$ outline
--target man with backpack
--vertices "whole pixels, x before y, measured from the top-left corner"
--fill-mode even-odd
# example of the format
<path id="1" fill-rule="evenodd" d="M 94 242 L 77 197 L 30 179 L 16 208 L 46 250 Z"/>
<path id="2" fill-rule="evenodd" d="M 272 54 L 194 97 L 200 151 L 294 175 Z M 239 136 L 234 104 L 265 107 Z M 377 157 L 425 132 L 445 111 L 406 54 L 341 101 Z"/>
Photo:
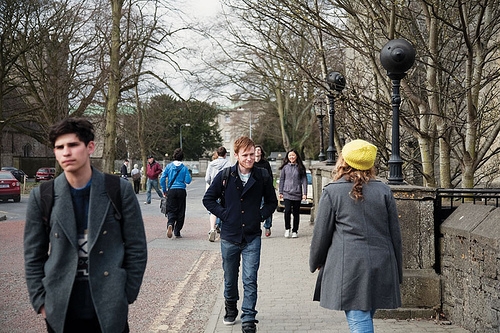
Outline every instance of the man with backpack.
<path id="1" fill-rule="evenodd" d="M 140 206 L 130 183 L 119 177 L 104 174 L 91 166 L 90 156 L 95 150 L 93 125 L 87 120 L 80 118 L 66 118 L 50 128 L 49 139 L 53 146 L 56 159 L 64 172 L 43 188 L 35 187 L 29 197 L 24 235 L 25 272 L 30 300 L 36 312 L 41 314 L 46 322 L 48 332 L 129 332 L 128 321 L 128 305 L 134 302 L 139 292 L 147 262 L 147 245 Z"/>
<path id="2" fill-rule="evenodd" d="M 277 207 L 277 200 L 272 179 L 267 170 L 255 167 L 255 143 L 248 137 L 241 137 L 234 142 L 234 153 L 237 163 L 228 170 L 227 168 L 218 173 L 204 195 L 203 204 L 212 214 L 221 218 L 222 224 L 220 237 L 224 276 L 225 315 L 222 322 L 227 325 L 233 325 L 238 314 L 237 303 L 239 298 L 238 279 L 240 260 L 242 263 L 242 279 L 244 292 L 241 310 L 242 333 L 255 333 L 256 329 L 257 278 L 257 274 L 260 263 L 261 239 L 261 222 L 271 215 Z"/>

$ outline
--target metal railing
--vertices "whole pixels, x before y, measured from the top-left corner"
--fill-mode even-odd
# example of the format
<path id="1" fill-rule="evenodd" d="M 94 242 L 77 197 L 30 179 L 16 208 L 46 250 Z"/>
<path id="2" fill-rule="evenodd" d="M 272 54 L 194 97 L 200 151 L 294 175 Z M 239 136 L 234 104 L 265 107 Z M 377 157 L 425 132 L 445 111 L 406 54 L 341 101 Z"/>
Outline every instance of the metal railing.
<path id="1" fill-rule="evenodd" d="M 488 205 L 496 207 L 500 207 L 500 189 L 437 189 L 434 205 L 434 224 L 435 246 L 435 263 L 435 269 L 438 274 L 441 270 L 440 249 L 440 239 L 442 236 L 440 229 L 441 224 L 447 219 L 460 204 L 465 203 Z"/>
<path id="2" fill-rule="evenodd" d="M 437 189 L 436 192 L 435 206 L 434 204 L 436 222 L 440 225 L 461 203 L 468 203 L 490 205 L 498 207 L 500 206 L 500 189 Z"/>

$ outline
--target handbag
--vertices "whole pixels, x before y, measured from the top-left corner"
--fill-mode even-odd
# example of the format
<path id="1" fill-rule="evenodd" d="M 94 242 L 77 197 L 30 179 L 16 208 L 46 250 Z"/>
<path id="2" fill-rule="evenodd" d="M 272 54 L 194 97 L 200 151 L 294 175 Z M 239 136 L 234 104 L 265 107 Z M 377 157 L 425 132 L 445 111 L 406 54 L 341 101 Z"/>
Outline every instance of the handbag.
<path id="1" fill-rule="evenodd" d="M 161 213 L 166 215 L 168 213 L 167 210 L 167 197 L 165 196 L 161 198 L 160 205 L 160 209 Z"/>
<path id="2" fill-rule="evenodd" d="M 168 192 L 175 181 L 175 180 L 181 169 L 179 169 L 172 180 L 172 181 L 168 187 L 167 186 L 167 190 L 163 197 L 161 198 L 160 203 L 160 212 L 166 216 L 167 216 L 168 212 L 167 200 L 168 196 Z"/>

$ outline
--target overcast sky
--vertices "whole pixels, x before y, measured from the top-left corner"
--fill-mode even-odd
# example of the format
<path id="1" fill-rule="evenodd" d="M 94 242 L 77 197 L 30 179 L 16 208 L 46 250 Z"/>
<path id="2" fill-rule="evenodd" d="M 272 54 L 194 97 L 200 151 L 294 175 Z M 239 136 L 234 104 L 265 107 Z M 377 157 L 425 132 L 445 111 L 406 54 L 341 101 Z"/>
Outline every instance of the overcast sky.
<path id="1" fill-rule="evenodd" d="M 184 0 L 175 2 L 175 5 L 185 13 L 188 21 L 194 23 L 194 26 L 200 28 L 206 23 L 212 23 L 216 14 L 222 9 L 219 0 Z M 188 57 L 182 56 L 178 61 L 182 67 L 196 72 L 196 68 L 202 62 L 198 59 L 202 54 L 214 51 L 210 42 L 199 35 L 189 31 L 184 31 L 175 36 L 177 41 L 181 43 L 177 46 L 183 45 L 188 48 L 193 50 Z M 186 78 L 191 79 L 187 73 L 179 73 L 165 66 L 165 73 L 169 77 L 168 82 L 185 98 L 189 98 L 192 94 L 197 98 L 204 100 L 203 94 L 198 90 L 186 84 Z"/>

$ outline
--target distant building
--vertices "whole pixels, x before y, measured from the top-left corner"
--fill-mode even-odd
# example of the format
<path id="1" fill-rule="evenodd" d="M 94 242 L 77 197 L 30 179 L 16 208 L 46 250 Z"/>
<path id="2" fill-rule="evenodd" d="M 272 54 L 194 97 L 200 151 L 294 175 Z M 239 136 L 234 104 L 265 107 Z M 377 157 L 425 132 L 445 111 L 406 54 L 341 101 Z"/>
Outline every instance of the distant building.
<path id="1" fill-rule="evenodd" d="M 241 136 L 249 136 L 251 139 L 254 129 L 254 125 L 256 122 L 260 113 L 261 107 L 259 102 L 247 101 L 240 101 L 234 100 L 231 105 L 223 106 L 218 106 L 220 112 L 216 122 L 223 140 L 222 145 L 227 149 L 228 155 L 227 155 L 232 164 L 236 162 L 234 155 L 233 147 L 235 140 Z"/>

